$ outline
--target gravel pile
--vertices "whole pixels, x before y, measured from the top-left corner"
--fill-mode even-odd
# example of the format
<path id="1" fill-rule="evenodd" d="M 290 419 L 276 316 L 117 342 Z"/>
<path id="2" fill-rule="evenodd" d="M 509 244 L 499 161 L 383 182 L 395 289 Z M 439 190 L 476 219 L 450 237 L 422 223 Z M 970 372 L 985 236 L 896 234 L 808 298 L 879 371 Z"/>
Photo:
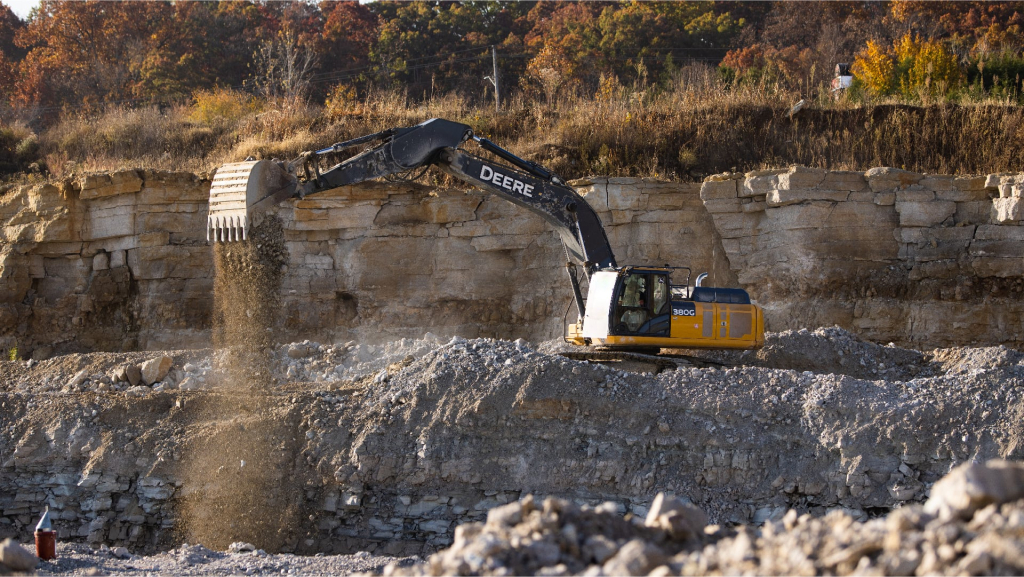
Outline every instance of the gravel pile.
<path id="1" fill-rule="evenodd" d="M 106 527 L 92 541 L 112 549 L 69 549 L 68 558 L 81 554 L 103 572 L 146 571 L 227 573 L 305 570 L 306 556 L 282 565 L 256 551 L 231 555 L 181 547 L 154 558 L 191 557 L 193 565 L 158 569 L 139 558 L 118 559 L 117 546 L 152 552 L 186 541 L 224 550 L 233 539 L 249 541 L 269 551 L 348 552 L 360 547 L 395 555 L 431 552 L 446 545 L 461 524 L 455 546 L 428 566 L 433 572 L 780 573 L 894 572 L 913 571 L 1009 572 L 1021 538 L 1019 505 L 1003 498 L 989 513 L 983 498 L 970 513 L 948 513 L 961 505 L 923 506 L 953 465 L 996 457 L 1024 459 L 1024 354 L 1000 347 L 920 352 L 869 343 L 834 328 L 771 334 L 766 348 L 752 353 L 707 353 L 739 364 L 724 368 L 682 368 L 651 375 L 549 354 L 563 345 L 425 336 L 382 345 L 297 343 L 262 348 L 271 385 L 241 394 L 222 381 L 223 350 L 68 355 L 39 362 L 0 362 L 5 450 L 21 463 L 17 479 L 5 474 L 8 510 L 35 510 L 35 472 L 55 463 L 71 472 L 45 479 L 47 495 L 77 495 L 63 504 L 60 521 L 81 536 L 92 535 L 90 515 L 124 517 L 115 494 L 130 490 L 148 510 L 133 523 L 154 536 L 177 519 L 193 519 L 191 527 L 212 527 L 207 518 L 188 508 L 192 492 L 203 490 L 209 516 L 260 521 L 249 534 L 215 528 L 223 543 L 195 532 L 142 546 Z M 893 507 L 917 512 L 901 531 L 911 545 L 887 546 L 892 521 L 871 518 Z M 109 476 L 102 497 L 77 484 L 85 464 Z M 482 525 L 463 525 L 508 502 Z M 20 531 L 32 523 L 27 514 L 10 518 Z M 392 541 L 424 548 L 371 549 Z M 231 565 L 239 557 L 269 565 Z M 370 569 L 325 567 L 323 573 Z M 1002 526 L 1017 533 L 989 533 Z"/>
<path id="2" fill-rule="evenodd" d="M 274 376 L 280 382 L 309 381 L 332 382 L 358 380 L 370 375 L 376 375 L 394 363 L 408 362 L 438 348 L 443 344 L 441 339 L 428 332 L 422 339 L 402 339 L 380 345 L 361 344 L 353 341 L 332 345 L 306 341 L 281 346 L 274 353 Z"/>
<path id="3" fill-rule="evenodd" d="M 885 517 L 859 522 L 841 510 L 818 518 L 791 510 L 779 521 L 768 521 L 761 528 L 705 526 L 702 513 L 691 506 L 659 494 L 645 520 L 633 515 L 619 516 L 613 504 L 592 508 L 550 498 L 536 504 L 532 497 L 490 511 L 486 522 L 459 526 L 453 546 L 430 557 L 424 565 L 386 568 L 384 575 L 719 575 L 943 575 L 1014 575 L 1024 570 L 1024 464 L 992 460 L 986 464 L 963 464 L 938 483 L 927 503 L 902 507 Z"/>
<path id="4" fill-rule="evenodd" d="M 330 555 L 300 556 L 289 554 L 271 554 L 248 546 L 236 552 L 213 551 L 201 545 L 184 544 L 176 548 L 156 555 L 144 556 L 133 555 L 122 547 L 111 548 L 104 546 L 94 548 L 84 544 L 58 543 L 56 560 L 40 562 L 36 569 L 37 574 L 72 575 L 266 575 L 340 575 L 364 572 L 377 574 L 388 565 L 398 568 L 404 568 L 422 561 L 417 558 L 399 558 L 371 555 L 363 552 L 352 555 Z"/>
<path id="5" fill-rule="evenodd" d="M 687 354 L 728 364 L 806 371 L 823 374 L 842 374 L 862 379 L 907 380 L 917 377 L 933 375 L 941 371 L 941 367 L 932 361 L 934 355 L 896 346 L 892 343 L 882 345 L 862 340 L 856 335 L 837 326 L 812 329 L 791 330 L 775 333 L 766 333 L 764 346 L 760 349 L 749 351 L 720 351 L 686 350 Z"/>
<path id="6" fill-rule="evenodd" d="M 758 351 L 721 351 L 687 350 L 681 352 L 733 366 L 756 367 L 819 374 L 839 374 L 872 381 L 903 382 L 945 376 L 971 376 L 998 369 L 1018 367 L 1024 365 L 1024 354 L 1002 346 L 982 348 L 950 348 L 924 352 L 868 342 L 838 327 L 805 329 L 766 334 L 766 345 Z M 6 389 L 20 392 L 57 393 L 80 392 L 143 394 L 165 390 L 208 390 L 217 388 L 225 376 L 217 369 L 231 353 L 226 350 L 203 350 L 156 353 L 98 353 L 66 355 L 43 361 L 4 362 L 0 375 L 6 377 Z M 329 344 L 306 341 L 279 345 L 267 350 L 274 385 L 297 382 L 342 383 L 374 376 L 379 383 L 393 364 L 405 365 L 443 347 L 450 347 L 455 352 L 463 350 L 481 351 L 500 342 L 490 339 L 465 340 L 459 337 L 446 341 L 428 332 L 422 339 L 402 339 L 379 345 L 350 342 Z M 580 349 L 556 340 L 539 343 L 533 348 L 520 340 L 514 344 L 520 352 L 527 350 L 545 356 Z M 162 371 L 142 371 L 143 367 L 165 358 Z"/>

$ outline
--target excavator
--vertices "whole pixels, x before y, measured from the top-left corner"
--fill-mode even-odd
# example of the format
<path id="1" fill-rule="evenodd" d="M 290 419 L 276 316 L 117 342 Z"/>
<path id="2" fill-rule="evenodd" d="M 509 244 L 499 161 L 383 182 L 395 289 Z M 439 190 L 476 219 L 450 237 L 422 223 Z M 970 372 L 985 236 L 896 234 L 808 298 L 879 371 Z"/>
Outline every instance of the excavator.
<path id="1" fill-rule="evenodd" d="M 567 258 L 566 266 L 577 315 L 574 324 L 565 319 L 564 341 L 591 350 L 656 355 L 663 349 L 754 349 L 764 345 L 763 311 L 743 289 L 701 286 L 706 274 L 696 277 L 693 287 L 689 285 L 691 271 L 688 267 L 618 265 L 599 217 L 586 201 L 558 175 L 477 135 L 469 125 L 435 118 L 414 126 L 389 129 L 304 153 L 292 161 L 256 160 L 224 165 L 217 170 L 209 195 L 208 240 L 218 242 L 245 241 L 250 227 L 270 208 L 287 200 L 378 178 L 417 178 L 432 166 L 457 179 L 470 184 L 539 215 L 558 232 Z M 369 143 L 374 145 L 323 171 L 320 162 L 327 156 Z M 507 164 L 499 163 L 460 149 L 470 141 Z M 680 284 L 673 284 L 674 277 L 684 276 Z M 582 280 L 586 282 L 587 296 L 583 296 Z"/>

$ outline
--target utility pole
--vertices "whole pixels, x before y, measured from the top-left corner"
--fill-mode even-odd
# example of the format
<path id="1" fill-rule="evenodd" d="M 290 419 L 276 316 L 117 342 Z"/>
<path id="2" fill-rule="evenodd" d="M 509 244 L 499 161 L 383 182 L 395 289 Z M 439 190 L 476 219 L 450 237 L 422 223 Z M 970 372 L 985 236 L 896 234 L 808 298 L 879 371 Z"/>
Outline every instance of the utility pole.
<path id="1" fill-rule="evenodd" d="M 498 66 L 496 46 L 492 45 L 493 77 L 492 82 L 494 86 L 496 112 L 500 112 L 500 94 L 499 87 Z"/>

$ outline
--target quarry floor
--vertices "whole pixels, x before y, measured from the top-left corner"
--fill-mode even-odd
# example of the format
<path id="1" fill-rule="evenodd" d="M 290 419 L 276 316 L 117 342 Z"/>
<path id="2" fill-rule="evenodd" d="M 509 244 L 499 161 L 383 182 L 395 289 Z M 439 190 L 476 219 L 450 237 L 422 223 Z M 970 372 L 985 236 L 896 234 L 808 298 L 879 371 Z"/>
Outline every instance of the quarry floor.
<path id="1" fill-rule="evenodd" d="M 824 573 L 931 574 L 1024 571 L 1024 516 L 1016 504 L 989 512 L 1009 527 L 1004 545 L 970 546 L 983 531 L 968 519 L 938 521 L 920 510 L 935 483 L 958 464 L 995 458 L 1024 459 L 1024 353 L 1002 347 L 913 350 L 867 342 L 838 328 L 772 333 L 758 352 L 683 351 L 722 364 L 719 368 L 686 367 L 654 374 L 643 367 L 602 365 L 561 358 L 562 343 L 426 337 L 383 344 L 294 342 L 266 352 L 272 379 L 259 389 L 225 389 L 222 351 L 204 350 L 66 355 L 40 361 L 0 362 L 0 431 L 0 487 L 25 499 L 1 502 L 0 534 L 28 544 L 41 502 L 59 503 L 56 523 L 65 533 L 56 560 L 37 567 L 41 574 L 330 574 L 380 571 L 394 561 L 402 573 L 645 573 Z M 581 544 L 600 532 L 608 541 L 608 555 L 564 548 L 566 522 L 547 524 L 530 537 L 488 537 L 488 548 L 471 541 L 480 531 L 456 528 L 529 494 L 558 496 L 612 518 L 570 530 Z M 694 540 L 671 543 L 631 528 L 607 529 L 645 518 L 656 492 L 667 492 L 704 511 L 711 529 Z M 800 559 L 766 565 L 761 556 L 783 556 L 782 538 L 827 542 L 829 533 L 843 536 L 827 548 L 831 566 L 810 551 Z M 125 383 L 123 368 L 167 355 L 171 369 L 153 386 Z M 111 476 L 107 503 L 85 505 L 90 471 Z M 888 523 L 920 537 L 881 543 Z M 32 493 L 26 482 L 73 473 L 71 481 L 44 481 L 45 492 Z M 252 542 L 256 552 L 226 553 L 229 543 Z M 887 521 L 900 511 L 918 514 L 913 522 Z M 488 564 L 508 548 L 527 552 Z M 120 559 L 110 551 L 118 545 L 135 555 Z M 537 544 L 559 542 L 562 556 Z M 510 459 L 528 460 L 519 472 Z"/>

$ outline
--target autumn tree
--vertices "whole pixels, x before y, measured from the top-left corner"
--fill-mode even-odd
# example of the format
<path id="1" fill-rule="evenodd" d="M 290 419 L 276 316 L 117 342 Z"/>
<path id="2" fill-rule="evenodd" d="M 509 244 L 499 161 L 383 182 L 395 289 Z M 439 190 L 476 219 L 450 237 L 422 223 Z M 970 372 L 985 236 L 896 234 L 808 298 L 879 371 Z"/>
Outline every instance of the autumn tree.
<path id="1" fill-rule="evenodd" d="M 879 96 L 884 96 L 892 93 L 896 86 L 895 65 L 893 57 L 885 47 L 879 43 L 869 39 L 864 49 L 858 53 L 853 64 L 852 72 L 872 95 Z"/>
<path id="2" fill-rule="evenodd" d="M 15 43 L 15 37 L 24 26 L 23 22 L 16 16 L 10 8 L 0 2 L 0 107 L 9 102 L 16 81 L 17 63 L 24 57 L 24 50 Z"/>
<path id="3" fill-rule="evenodd" d="M 111 100 L 130 100 L 140 96 L 143 80 L 141 72 L 154 41 L 152 34 L 154 28 L 172 9 L 168 2 L 129 3 L 125 2 L 62 2 L 44 0 L 27 26 L 17 34 L 17 44 L 29 52 L 21 64 L 21 79 L 16 90 L 23 102 L 49 102 L 62 104 L 92 106 Z"/>
<path id="4" fill-rule="evenodd" d="M 897 41 L 894 47 L 897 68 L 896 72 L 900 90 L 904 96 L 915 98 L 924 94 L 932 96 L 945 93 L 959 84 L 961 74 L 956 58 L 942 42 L 935 40 L 927 40 L 908 34 Z"/>
<path id="5" fill-rule="evenodd" d="M 529 3 L 467 2 L 434 2 L 382 3 L 371 4 L 380 21 L 378 36 L 370 54 L 376 81 L 389 86 L 405 86 L 413 96 L 458 89 L 468 93 L 481 93 L 485 86 L 483 76 L 490 74 L 490 45 L 502 45 L 515 28 L 514 23 L 523 16 Z"/>
<path id="6" fill-rule="evenodd" d="M 335 86 L 342 86 L 341 93 L 348 94 L 356 89 L 354 85 L 364 83 L 369 77 L 370 51 L 377 36 L 378 18 L 369 8 L 362 4 L 352 1 L 340 1 L 320 3 L 324 21 L 322 34 L 315 40 L 314 51 L 320 55 L 316 77 L 312 82 L 314 90 L 320 93 L 335 92 Z"/>

